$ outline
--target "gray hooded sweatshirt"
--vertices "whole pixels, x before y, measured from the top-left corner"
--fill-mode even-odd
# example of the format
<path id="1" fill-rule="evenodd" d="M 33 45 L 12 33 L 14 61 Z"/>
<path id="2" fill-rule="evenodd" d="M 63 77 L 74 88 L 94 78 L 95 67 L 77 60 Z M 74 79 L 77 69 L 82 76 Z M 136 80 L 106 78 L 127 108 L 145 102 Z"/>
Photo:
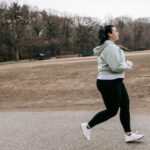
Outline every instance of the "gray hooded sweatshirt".
<path id="1" fill-rule="evenodd" d="M 123 50 L 121 50 L 119 46 L 118 46 L 113 42 L 109 40 L 106 40 L 103 45 L 98 46 L 93 50 L 95 55 L 97 56 L 98 60 L 98 70 L 99 74 L 98 75 L 98 79 L 107 80 L 111 80 L 119 78 L 124 78 L 125 76 L 125 72 L 123 72 L 127 69 L 131 69 L 133 64 L 132 63 L 131 61 L 127 61 L 125 60 L 125 56 Z"/>

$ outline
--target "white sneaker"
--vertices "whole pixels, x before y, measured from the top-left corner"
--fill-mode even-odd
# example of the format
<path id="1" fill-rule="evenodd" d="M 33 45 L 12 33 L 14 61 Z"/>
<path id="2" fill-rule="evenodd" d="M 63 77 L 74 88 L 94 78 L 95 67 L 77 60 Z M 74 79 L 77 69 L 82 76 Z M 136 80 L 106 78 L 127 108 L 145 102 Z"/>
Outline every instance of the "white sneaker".
<path id="1" fill-rule="evenodd" d="M 131 131 L 131 135 L 125 135 L 125 140 L 127 143 L 139 140 L 145 136 L 142 134 L 138 134 L 138 132 L 132 133 Z"/>
<path id="2" fill-rule="evenodd" d="M 87 128 L 88 123 L 81 123 L 81 128 L 86 139 L 88 140 L 92 139 L 90 137 L 91 131 L 92 130 Z"/>

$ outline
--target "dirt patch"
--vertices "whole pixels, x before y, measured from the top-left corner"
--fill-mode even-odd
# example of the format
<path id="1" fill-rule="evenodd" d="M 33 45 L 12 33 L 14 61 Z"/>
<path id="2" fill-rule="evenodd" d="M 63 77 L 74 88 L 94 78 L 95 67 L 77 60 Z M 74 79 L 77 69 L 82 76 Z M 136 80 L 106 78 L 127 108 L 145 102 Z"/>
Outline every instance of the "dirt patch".
<path id="1" fill-rule="evenodd" d="M 84 57 L 80 58 L 55 59 L 40 61 L 23 62 L 10 64 L 0 64 L 0 111 L 8 111 L 25 110 L 32 111 L 36 110 L 40 111 L 51 110 L 91 110 L 100 109 L 104 107 L 103 102 L 101 96 L 97 90 L 95 85 L 97 74 L 97 66 L 96 57 Z M 128 59 L 132 60 L 134 63 L 134 69 L 131 71 L 127 71 L 126 74 L 125 83 L 129 93 L 131 101 L 131 110 L 136 111 L 149 112 L 150 104 L 150 51 L 143 52 L 131 52 L 126 54 Z"/>

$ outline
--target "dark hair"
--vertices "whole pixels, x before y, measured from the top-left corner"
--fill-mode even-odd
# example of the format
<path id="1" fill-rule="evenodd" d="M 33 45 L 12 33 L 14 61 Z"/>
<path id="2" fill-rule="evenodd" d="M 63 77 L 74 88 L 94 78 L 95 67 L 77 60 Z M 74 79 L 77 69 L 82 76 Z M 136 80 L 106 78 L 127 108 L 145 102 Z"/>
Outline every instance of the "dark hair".
<path id="1" fill-rule="evenodd" d="M 108 33 L 112 33 L 112 27 L 115 27 L 112 25 L 107 25 L 105 26 L 100 26 L 99 33 L 98 31 L 98 36 L 100 41 L 100 45 L 104 43 L 106 39 L 107 41 L 109 38 Z"/>

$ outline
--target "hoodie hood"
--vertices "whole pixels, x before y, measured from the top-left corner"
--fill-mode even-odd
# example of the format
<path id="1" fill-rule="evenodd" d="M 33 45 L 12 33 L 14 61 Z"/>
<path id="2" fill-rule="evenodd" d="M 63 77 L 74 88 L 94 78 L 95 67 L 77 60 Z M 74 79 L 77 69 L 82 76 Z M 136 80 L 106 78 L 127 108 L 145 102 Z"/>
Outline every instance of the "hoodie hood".
<path id="1" fill-rule="evenodd" d="M 110 44 L 114 44 L 112 41 L 108 40 L 106 40 L 102 45 L 98 46 L 93 49 L 94 55 L 99 56 L 100 56 L 101 52 Z"/>

